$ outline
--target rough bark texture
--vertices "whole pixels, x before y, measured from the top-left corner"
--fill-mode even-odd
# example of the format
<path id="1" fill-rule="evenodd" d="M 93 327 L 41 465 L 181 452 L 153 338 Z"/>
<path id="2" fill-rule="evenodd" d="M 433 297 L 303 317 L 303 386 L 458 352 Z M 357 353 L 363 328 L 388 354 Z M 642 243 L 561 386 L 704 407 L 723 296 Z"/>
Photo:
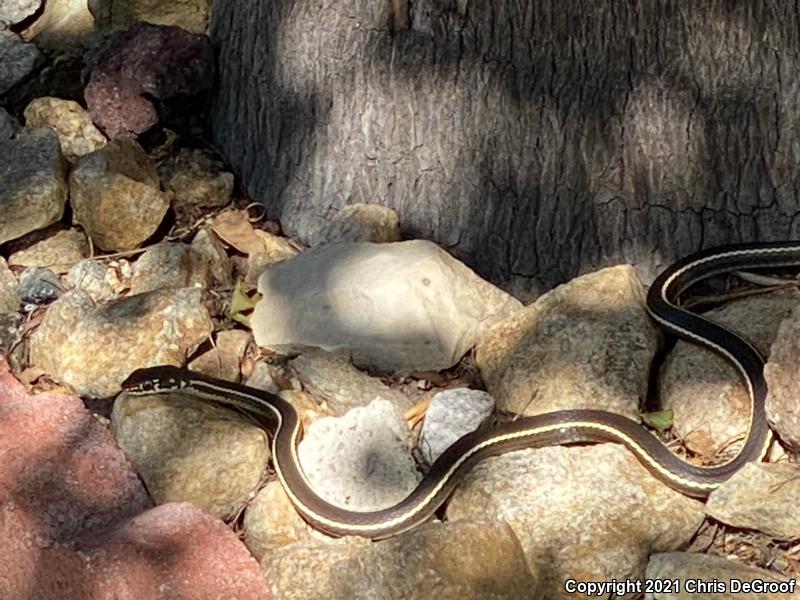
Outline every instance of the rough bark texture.
<path id="1" fill-rule="evenodd" d="M 314 244 L 325 221 L 346 203 L 378 202 L 398 210 L 404 235 L 435 240 L 484 276 L 524 298 L 598 266 L 633 261 L 647 280 L 669 260 L 702 247 L 739 240 L 798 238 L 799 220 L 800 88 L 800 9 L 795 2 L 756 0 L 607 0 L 596 2 L 569 0 L 414 0 L 405 21 L 397 18 L 399 2 L 371 0 L 254 0 L 215 3 L 211 29 L 220 60 L 220 83 L 212 118 L 213 134 L 254 197 L 262 201 L 288 232 Z"/>

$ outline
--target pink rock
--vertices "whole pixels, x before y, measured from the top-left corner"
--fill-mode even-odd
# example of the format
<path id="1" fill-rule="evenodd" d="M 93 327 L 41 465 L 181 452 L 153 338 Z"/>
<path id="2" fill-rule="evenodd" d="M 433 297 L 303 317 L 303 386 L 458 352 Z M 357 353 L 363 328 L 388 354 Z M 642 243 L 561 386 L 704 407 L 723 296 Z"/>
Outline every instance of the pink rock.
<path id="1" fill-rule="evenodd" d="M 137 600 L 144 598 L 155 600 L 204 600 L 208 599 L 269 600 L 272 596 L 258 564 L 235 534 L 219 520 L 186 503 L 171 503 L 154 508 L 105 535 L 79 545 L 93 584 L 93 599 Z"/>

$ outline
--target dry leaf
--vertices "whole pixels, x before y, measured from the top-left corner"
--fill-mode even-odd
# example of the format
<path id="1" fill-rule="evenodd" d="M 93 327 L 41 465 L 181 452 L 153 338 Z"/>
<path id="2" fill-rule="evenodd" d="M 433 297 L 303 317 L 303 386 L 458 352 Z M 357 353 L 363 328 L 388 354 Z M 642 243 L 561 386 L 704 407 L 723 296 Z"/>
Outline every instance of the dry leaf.
<path id="1" fill-rule="evenodd" d="M 214 217 L 211 223 L 212 230 L 223 240 L 239 251 L 247 255 L 262 253 L 266 250 L 263 240 L 256 232 L 248 217 L 247 211 L 243 210 L 232 209 L 223 211 Z"/>

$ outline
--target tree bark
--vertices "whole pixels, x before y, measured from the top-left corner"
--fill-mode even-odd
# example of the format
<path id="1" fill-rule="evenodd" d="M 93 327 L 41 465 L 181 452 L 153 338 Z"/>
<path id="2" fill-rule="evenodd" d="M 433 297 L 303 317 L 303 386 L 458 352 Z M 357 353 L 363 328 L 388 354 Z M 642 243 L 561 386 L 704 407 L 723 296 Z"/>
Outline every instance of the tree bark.
<path id="1" fill-rule="evenodd" d="M 800 79 L 800 16 L 796 3 L 760 0 L 599 0 L 424 0 L 404 1 L 352 0 L 253 0 L 213 3 L 212 36 L 219 51 L 220 83 L 210 122 L 214 137 L 255 199 L 260 199 L 289 234 L 315 244 L 321 227 L 341 206 L 356 202 L 381 203 L 398 211 L 405 236 L 433 239 L 488 279 L 526 299 L 581 273 L 609 264 L 633 261 L 646 281 L 675 257 L 722 242 L 798 238 Z"/>

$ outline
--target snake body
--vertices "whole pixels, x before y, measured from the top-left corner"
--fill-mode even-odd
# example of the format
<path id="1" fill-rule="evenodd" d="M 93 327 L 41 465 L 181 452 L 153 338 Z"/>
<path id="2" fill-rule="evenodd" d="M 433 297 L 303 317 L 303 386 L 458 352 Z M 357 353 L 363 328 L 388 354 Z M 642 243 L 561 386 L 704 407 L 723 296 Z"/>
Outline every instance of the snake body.
<path id="1" fill-rule="evenodd" d="M 656 437 L 635 421 L 607 411 L 591 410 L 565 410 L 523 418 L 485 430 L 474 431 L 458 439 L 435 461 L 417 487 L 403 500 L 388 508 L 366 512 L 351 511 L 328 502 L 315 492 L 304 473 L 297 452 L 297 446 L 302 436 L 302 425 L 294 408 L 282 398 L 268 392 L 203 376 L 184 369 L 168 366 L 152 367 L 135 371 L 122 385 L 128 394 L 139 395 L 179 391 L 267 419 L 273 431 L 272 452 L 275 470 L 282 485 L 298 512 L 315 527 L 331 535 L 354 535 L 380 539 L 407 531 L 430 518 L 451 493 L 466 471 L 485 458 L 517 449 L 579 443 L 616 442 L 625 445 L 655 477 L 683 494 L 703 498 L 748 462 L 763 460 L 772 441 L 764 406 L 767 389 L 763 374 L 764 360 L 751 344 L 733 332 L 703 317 L 679 307 L 681 295 L 694 283 L 717 274 L 746 269 L 771 268 L 800 265 L 800 242 L 775 242 L 721 247 L 703 251 L 674 263 L 657 278 L 647 294 L 647 310 L 653 320 L 664 330 L 718 353 L 736 368 L 747 390 L 751 405 L 751 414 L 745 441 L 740 452 L 728 462 L 712 466 L 693 466 L 675 455 Z"/>

